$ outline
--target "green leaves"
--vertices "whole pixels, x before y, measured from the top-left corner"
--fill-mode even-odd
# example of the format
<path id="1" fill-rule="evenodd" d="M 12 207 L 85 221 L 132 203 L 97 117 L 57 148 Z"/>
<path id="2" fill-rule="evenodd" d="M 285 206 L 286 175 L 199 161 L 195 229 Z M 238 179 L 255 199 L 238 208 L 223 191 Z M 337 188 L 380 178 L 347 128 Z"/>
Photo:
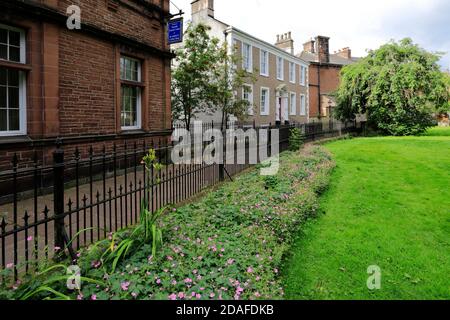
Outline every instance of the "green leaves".
<path id="1" fill-rule="evenodd" d="M 357 114 L 367 114 L 369 124 L 377 130 L 390 135 L 413 135 L 422 133 L 433 124 L 432 114 L 448 109 L 448 91 L 442 74 L 437 63 L 439 56 L 428 52 L 414 44 L 411 39 L 403 39 L 398 43 L 393 41 L 369 53 L 367 57 L 354 64 L 343 68 L 341 74 L 341 84 L 337 92 L 337 107 L 335 111 L 336 116 L 343 120 L 354 120 Z"/>

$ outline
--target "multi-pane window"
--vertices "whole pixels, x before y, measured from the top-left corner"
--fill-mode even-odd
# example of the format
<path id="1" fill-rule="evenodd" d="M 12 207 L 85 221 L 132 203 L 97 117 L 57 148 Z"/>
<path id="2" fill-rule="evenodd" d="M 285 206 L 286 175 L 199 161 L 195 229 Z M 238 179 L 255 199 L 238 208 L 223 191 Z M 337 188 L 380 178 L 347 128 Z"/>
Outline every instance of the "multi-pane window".
<path id="1" fill-rule="evenodd" d="M 248 85 L 243 85 L 243 88 L 242 99 L 248 102 L 248 115 L 253 115 L 253 94 L 252 87 Z"/>
<path id="2" fill-rule="evenodd" d="M 26 134 L 26 72 L 21 70 L 21 64 L 25 64 L 25 33 L 23 30 L 3 25 L 0 24 L 0 60 L 4 60 L 16 64 L 16 68 L 0 67 L 0 136 L 17 135 Z"/>
<path id="3" fill-rule="evenodd" d="M 297 97 L 296 93 L 290 93 L 290 115 L 296 115 L 297 111 L 296 110 L 296 101 Z"/>
<path id="4" fill-rule="evenodd" d="M 260 71 L 261 75 L 265 76 L 269 76 L 269 54 L 267 51 L 261 50 L 260 53 Z"/>
<path id="5" fill-rule="evenodd" d="M 243 69 L 249 72 L 253 71 L 252 70 L 252 48 L 250 44 L 244 43 L 243 42 L 242 49 L 243 68 Z"/>
<path id="6" fill-rule="evenodd" d="M 300 115 L 302 116 L 306 116 L 306 100 L 305 95 L 302 94 L 300 97 Z"/>
<path id="7" fill-rule="evenodd" d="M 269 89 L 267 88 L 261 88 L 260 107 L 261 111 L 261 115 L 269 115 Z"/>
<path id="8" fill-rule="evenodd" d="M 121 91 L 121 125 L 122 129 L 137 129 L 141 128 L 141 64 L 139 60 L 122 56 L 120 60 Z"/>
<path id="9" fill-rule="evenodd" d="M 291 83 L 295 83 L 296 81 L 296 70 L 295 63 L 290 62 L 289 65 L 289 80 Z"/>
<path id="10" fill-rule="evenodd" d="M 300 84 L 303 86 L 307 85 L 306 84 L 306 74 L 307 68 L 303 66 L 301 66 L 300 69 Z"/>
<path id="11" fill-rule="evenodd" d="M 2 25 L 0 25 L 0 59 L 9 61 L 14 62 L 23 62 L 24 54 L 24 32 L 21 30 Z"/>
<path id="12" fill-rule="evenodd" d="M 284 80 L 284 59 L 281 57 L 277 57 L 277 79 L 280 80 Z"/>

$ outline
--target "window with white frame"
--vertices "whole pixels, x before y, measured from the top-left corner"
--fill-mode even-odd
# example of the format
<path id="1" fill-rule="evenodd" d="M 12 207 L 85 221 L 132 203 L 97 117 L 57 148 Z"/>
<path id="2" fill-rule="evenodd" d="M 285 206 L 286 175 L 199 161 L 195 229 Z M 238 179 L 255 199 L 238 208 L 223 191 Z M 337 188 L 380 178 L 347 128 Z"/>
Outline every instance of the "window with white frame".
<path id="1" fill-rule="evenodd" d="M 243 69 L 247 71 L 248 72 L 252 72 L 252 47 L 250 44 L 244 43 L 243 42 L 242 49 L 243 68 Z"/>
<path id="2" fill-rule="evenodd" d="M 269 53 L 266 51 L 261 49 L 260 52 L 260 74 L 264 76 L 269 76 Z"/>
<path id="3" fill-rule="evenodd" d="M 305 95 L 301 94 L 303 95 L 300 95 L 300 114 L 301 116 L 305 116 L 307 115 L 306 106 L 306 100 Z"/>
<path id="4" fill-rule="evenodd" d="M 290 62 L 289 65 L 289 81 L 292 83 L 296 83 L 296 67 L 295 63 Z"/>
<path id="5" fill-rule="evenodd" d="M 21 69 L 22 65 L 26 63 L 25 53 L 26 47 L 25 34 L 24 30 L 0 24 L 0 59 L 15 64 L 15 68 L 4 67 L 0 67 L 0 136 L 22 135 L 26 134 L 26 71 Z"/>
<path id="6" fill-rule="evenodd" d="M 269 115 L 269 110 L 270 96 L 270 92 L 268 88 L 261 88 L 260 107 L 261 111 L 261 115 Z"/>
<path id="7" fill-rule="evenodd" d="M 306 84 L 306 74 L 307 68 L 303 66 L 301 66 L 300 69 L 300 84 L 303 86 L 307 85 Z"/>
<path id="8" fill-rule="evenodd" d="M 296 115 L 297 113 L 296 107 L 297 109 L 296 103 L 297 97 L 296 93 L 292 92 L 290 94 L 290 115 Z"/>
<path id="9" fill-rule="evenodd" d="M 281 57 L 277 57 L 277 79 L 280 80 L 284 80 L 284 59 Z"/>
<path id="10" fill-rule="evenodd" d="M 242 94 L 242 98 L 243 100 L 248 102 L 248 115 L 253 115 L 253 106 L 254 108 L 253 101 L 253 89 L 251 85 L 243 85 Z"/>
<path id="11" fill-rule="evenodd" d="M 141 79 L 141 62 L 136 59 L 124 56 L 120 57 L 121 96 L 121 126 L 123 130 L 141 129 L 141 87 L 142 86 Z"/>

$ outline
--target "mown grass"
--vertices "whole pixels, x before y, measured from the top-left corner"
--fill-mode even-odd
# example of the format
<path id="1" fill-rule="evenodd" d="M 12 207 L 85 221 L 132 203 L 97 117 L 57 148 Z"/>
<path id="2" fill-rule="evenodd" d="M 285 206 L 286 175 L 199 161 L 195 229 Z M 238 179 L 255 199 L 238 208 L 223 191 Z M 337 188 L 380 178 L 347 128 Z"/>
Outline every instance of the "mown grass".
<path id="1" fill-rule="evenodd" d="M 285 265 L 284 280 L 287 298 L 292 299 L 450 299 L 450 283 L 449 279 L 450 259 L 450 129 L 434 128 L 425 137 L 390 138 L 365 138 L 332 142 L 325 146 L 332 152 L 337 163 L 337 167 L 333 174 L 329 191 L 322 197 L 321 206 L 324 213 L 320 218 L 310 221 L 300 234 L 291 258 Z M 367 268 L 372 265 L 380 266 L 382 274 L 382 289 L 372 291 L 367 288 Z"/>

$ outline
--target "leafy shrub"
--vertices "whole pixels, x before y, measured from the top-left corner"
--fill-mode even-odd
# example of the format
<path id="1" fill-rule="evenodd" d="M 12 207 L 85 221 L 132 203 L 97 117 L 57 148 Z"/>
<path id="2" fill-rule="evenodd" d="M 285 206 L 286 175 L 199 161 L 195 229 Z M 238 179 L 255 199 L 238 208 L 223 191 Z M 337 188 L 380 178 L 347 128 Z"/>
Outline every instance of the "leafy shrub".
<path id="1" fill-rule="evenodd" d="M 279 179 L 276 177 L 278 176 L 263 176 L 264 184 L 266 190 L 271 189 L 276 189 L 276 188 L 279 184 Z"/>
<path id="2" fill-rule="evenodd" d="M 303 145 L 303 138 L 300 129 L 296 128 L 292 128 L 290 131 L 289 142 L 289 149 L 292 151 L 298 151 Z"/>

